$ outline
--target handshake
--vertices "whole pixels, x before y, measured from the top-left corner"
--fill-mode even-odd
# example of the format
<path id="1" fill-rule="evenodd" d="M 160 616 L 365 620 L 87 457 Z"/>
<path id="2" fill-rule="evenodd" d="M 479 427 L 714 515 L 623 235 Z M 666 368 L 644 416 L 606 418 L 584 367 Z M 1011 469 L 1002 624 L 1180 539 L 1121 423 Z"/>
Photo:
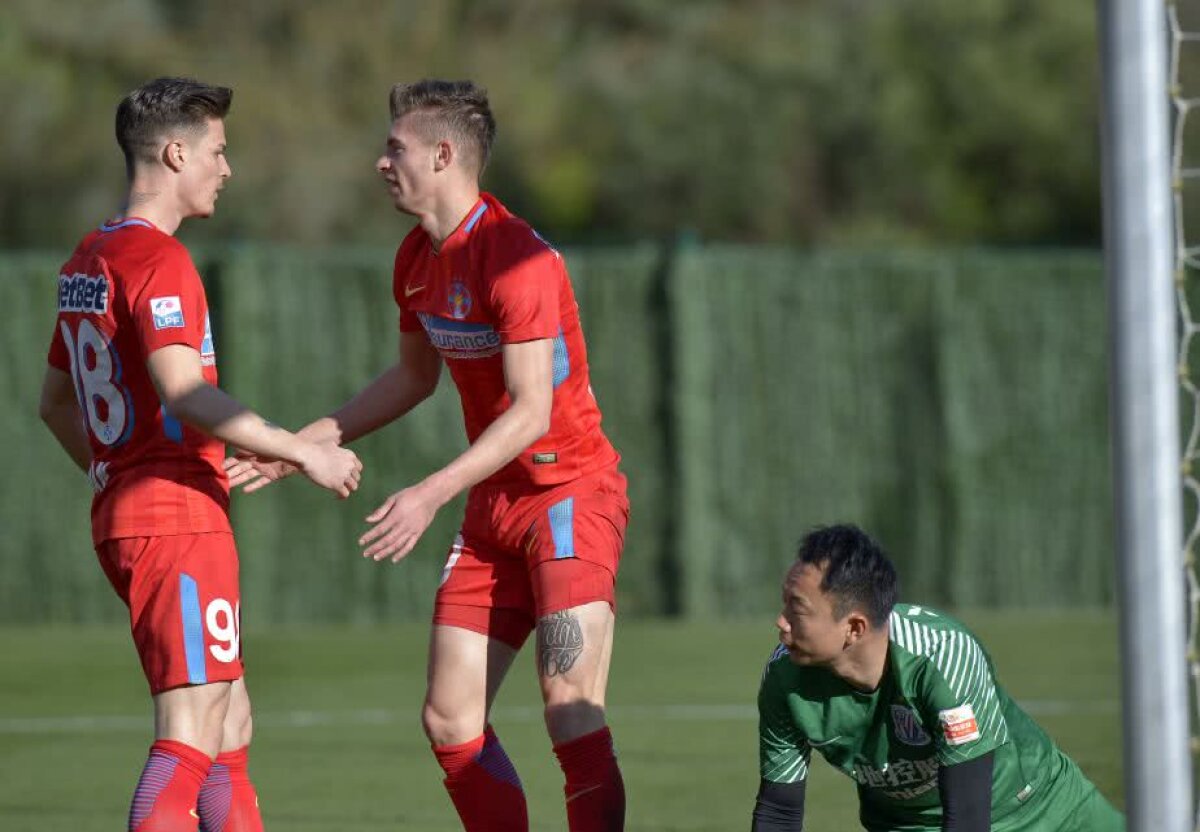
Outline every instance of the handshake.
<path id="1" fill-rule="evenodd" d="M 312 442 L 298 437 L 293 461 L 266 457 L 240 450 L 223 462 L 231 489 L 243 486 L 243 493 L 251 493 L 298 472 L 305 476 L 317 485 L 333 492 L 344 500 L 359 487 L 363 465 L 355 453 L 334 443 Z"/>
<path id="2" fill-rule="evenodd" d="M 331 440 L 311 441 L 302 430 L 296 437 L 295 461 L 268 457 L 241 450 L 224 461 L 231 489 L 241 486 L 243 493 L 251 493 L 299 471 L 316 484 L 333 492 L 343 499 L 358 489 L 363 465 L 356 455 Z M 440 496 L 423 483 L 393 493 L 374 511 L 363 519 L 372 526 L 358 538 L 363 557 L 377 561 L 389 559 L 395 564 L 408 555 L 432 521 L 438 509 L 450 496 Z"/>

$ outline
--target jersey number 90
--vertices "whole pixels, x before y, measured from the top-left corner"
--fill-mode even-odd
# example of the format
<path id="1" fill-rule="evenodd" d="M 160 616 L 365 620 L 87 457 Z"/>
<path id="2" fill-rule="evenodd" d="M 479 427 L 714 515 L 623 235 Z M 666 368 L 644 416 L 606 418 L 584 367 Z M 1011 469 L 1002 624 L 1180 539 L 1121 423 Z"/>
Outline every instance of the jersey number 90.
<path id="1" fill-rule="evenodd" d="M 206 608 L 205 621 L 208 632 L 217 643 L 209 646 L 209 651 L 218 661 L 226 663 L 234 661 L 240 654 L 240 601 L 234 607 L 225 598 L 216 598 Z"/>
<path id="2" fill-rule="evenodd" d="M 119 357 L 108 340 L 88 319 L 79 322 L 77 335 L 73 335 L 67 321 L 60 321 L 60 332 L 68 352 L 78 400 L 90 432 L 105 446 L 118 445 L 128 439 L 133 423 L 132 405 L 128 393 L 120 386 L 121 366 Z"/>

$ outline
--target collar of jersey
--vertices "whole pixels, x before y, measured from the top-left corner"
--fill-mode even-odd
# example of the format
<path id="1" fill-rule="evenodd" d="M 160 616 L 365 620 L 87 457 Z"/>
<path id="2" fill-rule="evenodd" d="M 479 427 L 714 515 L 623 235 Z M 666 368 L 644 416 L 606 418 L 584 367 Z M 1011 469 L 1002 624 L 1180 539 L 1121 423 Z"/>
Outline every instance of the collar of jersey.
<path id="1" fill-rule="evenodd" d="M 470 238 L 471 233 L 476 229 L 480 221 L 489 208 L 488 204 L 481 195 L 459 225 L 444 242 L 437 253 L 440 256 L 448 253 L 466 245 Z"/>
<path id="2" fill-rule="evenodd" d="M 144 227 L 157 230 L 156 226 L 148 220 L 134 216 L 130 216 L 114 223 L 106 222 L 102 223 L 99 229 L 102 232 L 107 233 L 134 226 Z"/>

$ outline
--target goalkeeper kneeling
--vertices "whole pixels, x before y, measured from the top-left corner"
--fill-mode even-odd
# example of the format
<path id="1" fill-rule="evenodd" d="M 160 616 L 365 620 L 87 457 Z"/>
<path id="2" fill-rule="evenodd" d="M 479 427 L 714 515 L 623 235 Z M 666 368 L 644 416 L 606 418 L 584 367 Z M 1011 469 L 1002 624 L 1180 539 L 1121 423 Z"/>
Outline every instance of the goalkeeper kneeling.
<path id="1" fill-rule="evenodd" d="M 805 538 L 783 584 L 783 608 L 777 622 L 781 642 L 766 667 L 759 694 L 761 783 L 753 816 L 753 831 L 801 830 L 811 749 L 857 782 L 861 821 L 868 832 L 939 830 L 946 832 L 1108 832 L 1125 829 L 1124 819 L 997 683 L 991 660 L 977 640 L 959 621 L 926 607 L 896 603 L 897 572 L 877 543 L 855 526 L 841 525 L 814 530 Z"/>

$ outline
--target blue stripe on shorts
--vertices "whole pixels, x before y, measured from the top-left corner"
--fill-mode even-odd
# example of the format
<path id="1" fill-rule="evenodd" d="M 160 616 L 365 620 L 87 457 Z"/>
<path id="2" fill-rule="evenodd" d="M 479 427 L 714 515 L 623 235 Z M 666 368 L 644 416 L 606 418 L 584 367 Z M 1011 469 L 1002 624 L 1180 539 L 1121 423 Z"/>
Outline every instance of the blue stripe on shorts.
<path id="1" fill-rule="evenodd" d="M 190 684 L 207 684 L 203 621 L 200 605 L 197 581 L 188 574 L 180 573 L 180 603 L 182 615 L 185 654 L 188 671 L 188 680 Z"/>
<path id="2" fill-rule="evenodd" d="M 549 507 L 548 513 L 555 550 L 555 559 L 574 557 L 573 510 L 573 498 L 568 498 Z"/>

